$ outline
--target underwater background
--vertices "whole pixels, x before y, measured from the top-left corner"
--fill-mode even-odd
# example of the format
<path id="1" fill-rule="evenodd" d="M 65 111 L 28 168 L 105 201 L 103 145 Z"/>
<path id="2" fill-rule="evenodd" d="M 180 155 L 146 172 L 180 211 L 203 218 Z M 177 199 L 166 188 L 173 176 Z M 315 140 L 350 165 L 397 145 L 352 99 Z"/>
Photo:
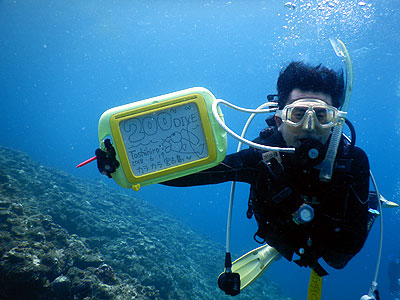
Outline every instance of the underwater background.
<path id="1" fill-rule="evenodd" d="M 0 0 L 0 145 L 27 152 L 33 160 L 81 178 L 83 185 L 89 180 L 98 179 L 109 185 L 116 185 L 113 181 L 99 175 L 95 162 L 77 170 L 74 166 L 92 156 L 98 146 L 97 125 L 100 114 L 112 107 L 196 86 L 206 87 L 217 97 L 244 107 L 254 108 L 265 102 L 267 94 L 275 93 L 276 80 L 281 68 L 293 60 L 303 60 L 313 64 L 322 63 L 338 70 L 344 66 L 330 46 L 328 37 L 339 37 L 346 45 L 352 58 L 354 70 L 354 85 L 348 115 L 357 130 L 357 145 L 366 151 L 380 191 L 387 199 L 400 202 L 400 99 L 399 4 L 395 1 L 325 1 L 227 1 L 64 1 L 36 0 L 14 1 Z M 211 186 L 184 188 L 173 188 L 157 185 L 144 187 L 138 192 L 131 191 L 132 195 L 148 202 L 187 225 L 204 238 L 224 245 L 230 183 Z M 324 278 L 322 299 L 358 299 L 367 292 L 374 276 L 379 240 L 379 222 L 376 222 L 362 251 L 341 271 L 326 267 L 330 275 Z M 394 299 L 389 294 L 388 266 L 400 253 L 400 212 L 396 209 L 384 209 L 384 245 L 378 283 L 383 299 Z M 232 252 L 242 254 L 258 246 L 252 238 L 256 228 L 255 221 L 246 219 L 248 186 L 239 183 L 235 199 L 232 234 Z M 280 259 L 258 281 L 266 277 L 278 283 L 284 295 L 296 300 L 306 299 L 309 270 Z M 240 132 L 249 115 L 223 107 L 225 121 L 235 132 Z M 256 118 L 247 134 L 249 138 L 256 137 L 265 124 L 262 116 Z M 228 136 L 228 153 L 236 150 L 237 142 Z M 221 272 L 225 263 L 221 260 Z"/>

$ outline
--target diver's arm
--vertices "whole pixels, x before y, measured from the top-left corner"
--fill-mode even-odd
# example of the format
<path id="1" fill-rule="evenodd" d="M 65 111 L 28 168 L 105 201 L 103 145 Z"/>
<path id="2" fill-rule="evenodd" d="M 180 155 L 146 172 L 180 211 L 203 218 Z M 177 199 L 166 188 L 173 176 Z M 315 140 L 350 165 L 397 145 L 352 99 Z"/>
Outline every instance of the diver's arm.
<path id="1" fill-rule="evenodd" d="M 354 177 L 354 181 L 350 185 L 348 189 L 348 195 L 346 213 L 344 224 L 337 223 L 337 232 L 328 243 L 326 252 L 324 258 L 327 263 L 336 268 L 343 268 L 351 258 L 361 250 L 366 240 L 368 233 L 368 203 L 369 181 L 369 163 L 366 154 L 360 149 L 356 147 L 354 150 L 354 159 L 351 173 Z"/>
<path id="2" fill-rule="evenodd" d="M 257 165 L 260 160 L 260 153 L 252 148 L 249 148 L 233 154 L 227 155 L 223 161 L 215 167 L 189 175 L 160 183 L 169 186 L 174 186 L 179 187 L 212 184 L 220 183 L 230 181 L 246 182 L 251 184 L 255 179 L 257 175 Z"/>
<path id="3" fill-rule="evenodd" d="M 348 204 L 348 215 L 346 219 L 346 223 L 352 229 L 354 237 L 353 241 L 351 243 L 353 249 L 358 249 L 357 252 L 361 249 L 367 237 L 368 210 L 369 178 L 369 162 L 365 153 L 359 148 L 354 148 L 354 160 L 352 170 L 353 175 L 355 179 L 353 183 L 350 185 L 349 198 L 347 202 Z"/>
<path id="4" fill-rule="evenodd" d="M 354 164 L 352 172 L 355 179 L 354 183 L 351 184 L 348 202 L 348 216 L 346 219 L 346 224 L 351 228 L 351 232 L 350 236 L 353 241 L 347 241 L 349 249 L 353 249 L 356 253 L 360 251 L 363 246 L 368 234 L 368 213 L 369 175 L 369 162 L 365 153 L 359 148 L 355 148 L 354 151 L 355 155 Z"/>

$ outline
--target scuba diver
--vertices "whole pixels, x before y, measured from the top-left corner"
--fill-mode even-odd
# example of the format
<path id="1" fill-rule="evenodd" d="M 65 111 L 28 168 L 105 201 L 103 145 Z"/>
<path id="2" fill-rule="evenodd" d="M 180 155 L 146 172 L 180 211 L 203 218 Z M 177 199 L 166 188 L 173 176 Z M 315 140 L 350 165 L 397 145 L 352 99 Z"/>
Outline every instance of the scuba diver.
<path id="1" fill-rule="evenodd" d="M 337 123 L 340 111 L 338 109 L 344 101 L 344 84 L 343 75 L 320 65 L 313 66 L 300 62 L 292 62 L 280 73 L 277 83 L 278 110 L 272 119 L 267 120 L 270 126 L 262 130 L 255 142 L 264 145 L 279 147 L 296 147 L 295 153 L 264 151 L 252 147 L 227 156 L 220 164 L 204 171 L 163 182 L 160 184 L 178 187 L 213 184 L 231 181 L 250 183 L 247 218 L 255 217 L 258 225 L 254 238 L 261 243 L 265 242 L 276 249 L 282 256 L 291 261 L 295 253 L 300 257 L 294 261 L 300 266 L 311 267 L 320 277 L 327 274 L 317 260 L 321 258 L 329 265 L 337 269 L 345 267 L 349 260 L 361 250 L 368 235 L 368 221 L 369 161 L 364 151 L 342 138 L 338 149 L 331 181 L 325 182 L 320 180 L 318 165 L 323 160 L 329 141 L 332 129 Z M 319 153 L 312 153 L 317 148 Z"/>
<path id="2" fill-rule="evenodd" d="M 310 280 L 328 274 L 318 261 L 322 258 L 331 268 L 342 269 L 362 249 L 375 218 L 379 215 L 378 205 L 381 201 L 389 207 L 398 206 L 380 196 L 370 170 L 368 158 L 363 150 L 355 146 L 355 129 L 345 117 L 351 91 L 352 80 L 351 61 L 343 44 L 341 49 L 331 41 L 336 53 L 346 59 L 346 82 L 342 71 L 338 72 L 321 65 L 314 66 L 295 60 L 280 72 L 277 82 L 277 95 L 268 95 L 269 102 L 262 106 L 273 105 L 275 114 L 266 120 L 268 127 L 262 130 L 256 139 L 248 143 L 249 148 L 226 156 L 221 162 L 207 169 L 201 169 L 195 173 L 157 182 L 166 186 L 181 187 L 215 184 L 231 181 L 250 184 L 247 215 L 249 219 L 254 216 L 259 228 L 253 238 L 260 243 L 266 243 L 269 248 L 259 247 L 241 258 L 252 256 L 263 261 L 259 268 L 243 278 L 233 271 L 229 248 L 229 232 L 231 209 L 228 215 L 227 246 L 224 273 L 218 278 L 218 285 L 227 294 L 234 296 L 259 276 L 266 267 L 264 255 L 271 262 L 279 254 L 302 267 L 310 267 L 313 271 Z M 99 122 L 99 138 L 103 140 L 103 147 L 96 150 L 96 156 L 82 163 L 78 167 L 96 159 L 98 168 L 101 174 L 113 177 L 120 165 L 117 159 L 115 150 L 109 139 L 103 139 L 108 134 L 100 133 L 100 129 L 108 133 L 108 120 L 104 129 Z M 376 279 L 377 271 L 370 292 L 361 299 L 379 299 Z M 344 121 L 351 131 L 351 140 L 341 133 Z M 376 193 L 369 192 L 369 181 L 371 177 Z M 213 114 L 217 121 L 216 106 L 219 100 L 213 102 Z M 140 188 L 130 183 L 123 187 Z M 228 132 L 223 123 L 217 122 Z"/>
<path id="3" fill-rule="evenodd" d="M 387 200 L 380 194 L 370 169 L 368 159 L 363 150 L 355 146 L 355 131 L 353 125 L 345 118 L 352 89 L 353 78 L 352 65 L 348 51 L 341 40 L 330 38 L 330 42 L 337 56 L 341 57 L 345 65 L 345 75 L 321 65 L 314 66 L 295 60 L 280 72 L 277 82 L 277 95 L 268 95 L 268 101 L 255 110 L 241 108 L 221 99 L 217 99 L 205 88 L 194 88 L 136 102 L 107 110 L 99 119 L 99 137 L 100 147 L 96 151 L 96 155 L 78 165 L 80 167 L 96 159 L 100 173 L 114 179 L 120 186 L 138 191 L 141 186 L 157 183 L 169 186 L 180 187 L 214 184 L 232 181 L 228 214 L 225 265 L 225 270 L 218 278 L 218 285 L 226 294 L 234 296 L 260 276 L 273 260 L 281 256 L 303 267 L 310 267 L 309 300 L 321 295 L 322 277 L 328 274 L 318 262 L 322 258 L 331 268 L 342 269 L 361 250 L 376 217 L 381 215 L 379 251 L 375 274 L 368 293 L 362 296 L 361 300 L 379 300 L 377 281 L 383 242 L 382 207 L 399 207 L 396 203 Z M 174 113 L 186 103 L 202 109 L 200 120 L 204 129 L 212 125 L 204 140 L 214 140 L 216 148 L 209 148 L 219 154 L 209 160 L 201 159 L 171 166 L 160 163 L 159 169 L 142 172 L 131 168 L 138 165 L 149 169 L 150 163 L 146 160 L 135 162 L 128 157 L 125 143 L 135 149 L 130 136 L 143 135 L 142 122 L 147 119 L 151 130 L 156 129 L 154 117 L 171 108 Z M 232 263 L 230 251 L 230 231 L 235 181 L 250 184 L 247 215 L 249 219 L 254 216 L 259 227 L 253 237 L 257 242 L 266 244 L 247 253 Z M 221 103 L 240 111 L 252 113 L 240 137 L 226 126 L 218 106 Z M 251 142 L 244 138 L 247 128 L 256 113 L 275 113 L 266 120 L 268 127 L 262 130 L 257 138 Z M 160 135 L 158 150 L 162 152 L 158 156 L 163 158 L 171 141 L 177 143 L 175 131 L 171 138 Z M 238 152 L 226 156 L 226 132 L 239 141 Z M 350 130 L 351 138 L 341 133 L 345 122 Z M 122 132 L 122 124 L 129 124 L 129 130 Z M 369 191 L 370 178 L 376 191 Z M 247 144 L 249 148 L 241 151 L 241 143 Z M 150 155 L 149 161 L 156 159 Z M 196 115 L 192 112 L 189 119 Z M 148 133 L 153 138 L 154 132 Z"/>
<path id="4" fill-rule="evenodd" d="M 226 156 L 224 160 L 215 167 L 189 175 L 163 182 L 160 184 L 178 187 L 213 184 L 231 181 L 250 183 L 247 218 L 255 217 L 258 225 L 254 238 L 261 243 L 265 242 L 276 249 L 282 256 L 291 261 L 295 253 L 300 257 L 294 261 L 300 266 L 311 267 L 320 277 L 327 274 L 318 261 L 321 257 L 330 266 L 337 269 L 345 267 L 349 260 L 361 250 L 368 235 L 368 220 L 369 166 L 368 159 L 364 151 L 342 138 L 337 153 L 331 181 L 325 182 L 320 180 L 318 165 L 323 159 L 328 146 L 332 128 L 336 125 L 340 113 L 338 109 L 344 101 L 344 82 L 343 75 L 320 65 L 313 66 L 300 62 L 292 62 L 280 73 L 277 83 L 278 110 L 272 119 L 267 120 L 270 126 L 262 130 L 255 142 L 264 145 L 276 147 L 296 147 L 295 153 L 264 151 L 252 147 Z M 99 172 L 109 175 L 115 168 L 107 169 L 108 164 L 98 148 L 96 152 Z M 311 159 L 308 152 L 316 149 L 320 152 Z"/>

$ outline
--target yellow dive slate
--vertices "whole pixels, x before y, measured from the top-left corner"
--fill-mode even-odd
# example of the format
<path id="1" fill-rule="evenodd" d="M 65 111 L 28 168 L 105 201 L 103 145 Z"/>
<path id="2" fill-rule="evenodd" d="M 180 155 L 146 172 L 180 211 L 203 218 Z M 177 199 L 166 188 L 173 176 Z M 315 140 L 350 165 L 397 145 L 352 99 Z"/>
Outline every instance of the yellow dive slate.
<path id="1" fill-rule="evenodd" d="M 212 112 L 212 104 L 215 100 L 213 94 L 205 88 L 196 87 L 144 100 L 113 108 L 103 113 L 99 121 L 98 132 L 100 147 L 104 150 L 104 138 L 111 138 L 116 152 L 116 159 L 122 164 L 112 175 L 113 179 L 121 186 L 127 188 L 132 188 L 137 191 L 142 186 L 153 184 L 176 178 L 203 170 L 216 165 L 225 158 L 227 147 L 227 138 L 226 133 L 216 121 Z"/>

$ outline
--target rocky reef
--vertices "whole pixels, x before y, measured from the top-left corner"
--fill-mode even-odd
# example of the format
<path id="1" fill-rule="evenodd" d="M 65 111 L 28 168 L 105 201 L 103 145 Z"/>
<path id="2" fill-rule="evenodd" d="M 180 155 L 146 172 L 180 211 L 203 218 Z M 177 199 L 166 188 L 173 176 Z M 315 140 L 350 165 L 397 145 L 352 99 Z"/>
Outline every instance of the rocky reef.
<path id="1" fill-rule="evenodd" d="M 84 181 L 58 170 L 46 167 L 32 161 L 26 154 L 0 146 L 0 300 L 37 299 L 50 299 L 54 300 L 69 299 L 79 300 L 100 299 L 154 299 L 183 300 L 230 299 L 217 287 L 216 280 L 221 270 L 224 252 L 223 247 L 201 237 L 177 220 L 164 214 L 146 202 L 119 188 L 112 188 L 100 181 Z M 234 299 L 252 300 L 283 299 L 277 287 L 264 276 Z"/>

